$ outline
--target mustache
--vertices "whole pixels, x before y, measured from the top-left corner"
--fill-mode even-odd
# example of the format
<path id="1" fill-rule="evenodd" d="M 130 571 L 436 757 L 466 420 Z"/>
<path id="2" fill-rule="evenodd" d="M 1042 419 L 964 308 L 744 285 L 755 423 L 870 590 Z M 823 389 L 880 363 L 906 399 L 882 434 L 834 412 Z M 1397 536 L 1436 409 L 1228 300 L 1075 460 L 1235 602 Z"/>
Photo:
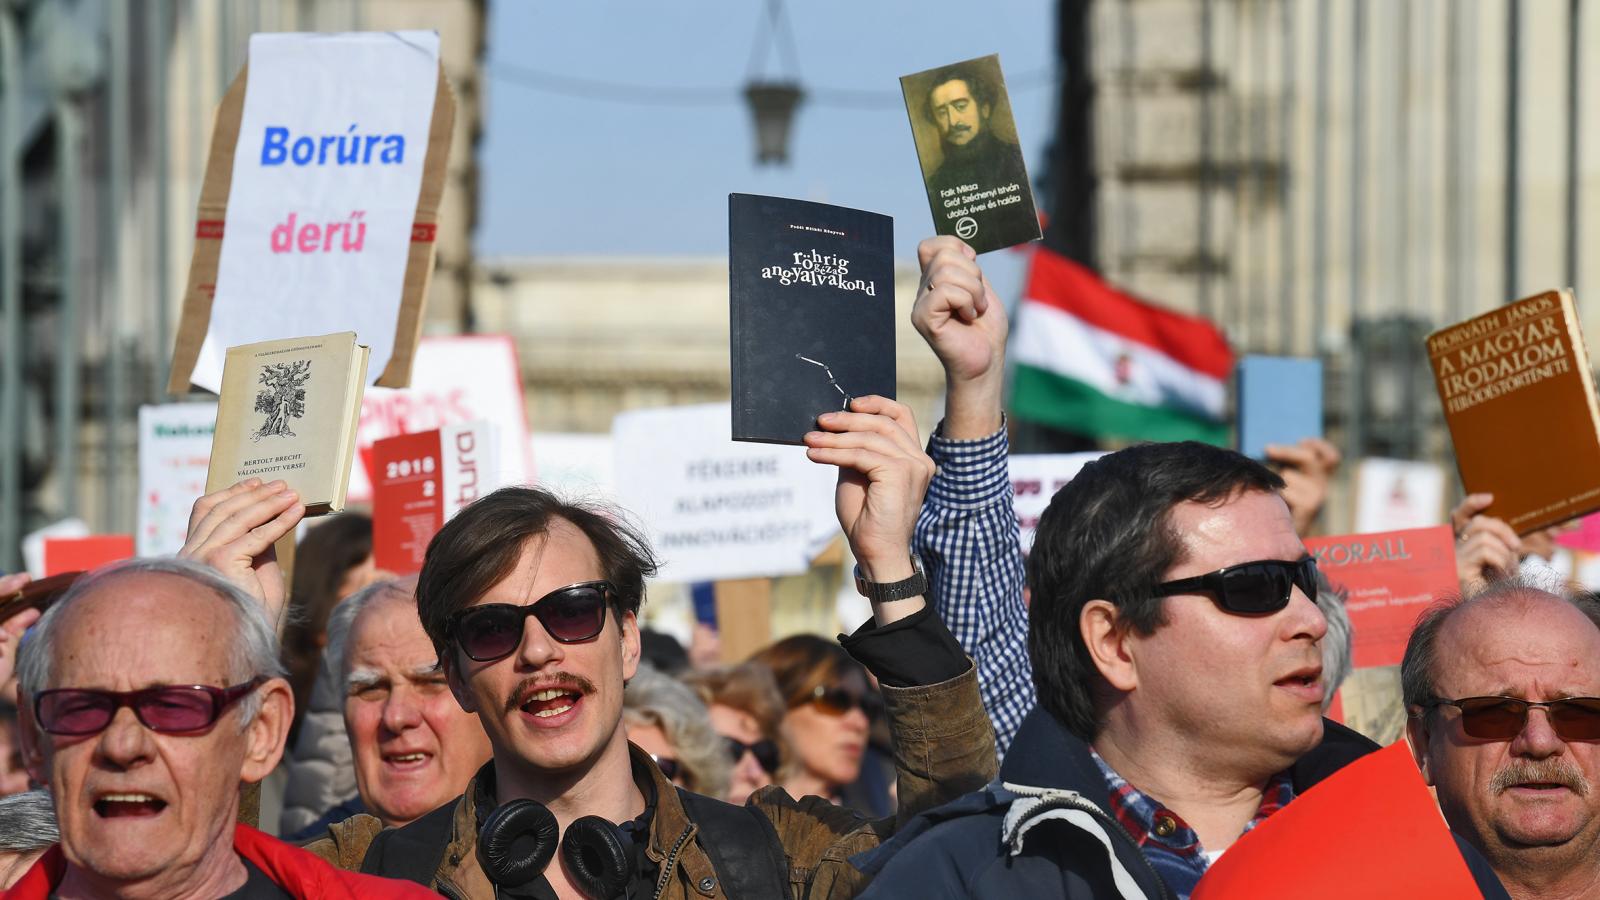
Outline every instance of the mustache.
<path id="1" fill-rule="evenodd" d="M 1538 783 L 1558 784 L 1568 788 L 1581 796 L 1586 796 L 1591 791 L 1588 780 L 1576 765 L 1562 758 L 1550 758 L 1536 761 L 1516 761 L 1495 773 L 1490 783 L 1491 793 L 1498 795 L 1519 784 Z"/>
<path id="2" fill-rule="evenodd" d="M 952 133 L 963 133 L 972 131 L 972 126 L 961 124 L 958 124 L 949 126 L 949 131 Z"/>
<path id="3" fill-rule="evenodd" d="M 588 694 L 596 692 L 595 684 L 584 676 L 565 672 L 557 672 L 548 675 L 540 676 L 531 676 L 522 680 L 510 694 L 506 703 L 505 712 L 510 713 L 517 710 L 526 703 L 531 694 L 547 688 L 574 688 L 581 694 Z"/>

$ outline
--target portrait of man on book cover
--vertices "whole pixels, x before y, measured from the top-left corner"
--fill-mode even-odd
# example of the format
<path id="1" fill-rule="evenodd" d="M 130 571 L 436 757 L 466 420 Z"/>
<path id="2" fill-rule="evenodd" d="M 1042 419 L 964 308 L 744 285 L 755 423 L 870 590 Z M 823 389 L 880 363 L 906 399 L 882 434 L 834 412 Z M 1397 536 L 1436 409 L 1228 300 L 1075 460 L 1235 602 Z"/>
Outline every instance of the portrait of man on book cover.
<path id="1" fill-rule="evenodd" d="M 902 77 L 902 87 L 937 233 L 957 235 L 982 253 L 1040 237 L 1036 211 L 998 56 L 990 55 Z"/>

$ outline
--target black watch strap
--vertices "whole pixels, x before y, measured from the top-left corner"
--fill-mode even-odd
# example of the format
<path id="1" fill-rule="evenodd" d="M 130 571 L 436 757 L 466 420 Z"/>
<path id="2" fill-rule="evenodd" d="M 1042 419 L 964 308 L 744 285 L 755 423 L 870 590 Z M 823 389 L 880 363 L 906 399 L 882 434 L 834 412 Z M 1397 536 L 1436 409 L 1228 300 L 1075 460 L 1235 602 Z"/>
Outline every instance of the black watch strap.
<path id="1" fill-rule="evenodd" d="M 914 570 L 913 575 L 900 581 L 883 583 L 865 580 L 858 563 L 853 570 L 857 592 L 876 604 L 924 595 L 928 589 L 928 580 L 916 554 L 912 554 L 910 558 Z"/>

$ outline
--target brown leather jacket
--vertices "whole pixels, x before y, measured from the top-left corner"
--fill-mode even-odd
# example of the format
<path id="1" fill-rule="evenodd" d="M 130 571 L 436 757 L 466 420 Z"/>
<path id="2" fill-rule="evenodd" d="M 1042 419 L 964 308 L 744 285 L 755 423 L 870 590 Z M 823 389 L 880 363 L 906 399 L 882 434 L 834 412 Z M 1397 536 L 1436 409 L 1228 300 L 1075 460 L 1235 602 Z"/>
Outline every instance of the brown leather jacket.
<path id="1" fill-rule="evenodd" d="M 963 675 L 935 685 L 884 689 L 897 771 L 898 809 L 893 819 L 872 820 L 814 795 L 796 800 L 775 785 L 758 791 L 749 802 L 771 820 L 788 861 L 791 894 L 797 900 L 855 897 L 868 880 L 847 861 L 852 855 L 876 847 L 909 818 L 983 786 L 996 775 L 997 766 L 992 728 L 980 700 L 974 666 Z M 657 802 L 646 853 L 659 869 L 657 900 L 722 900 L 727 896 L 674 788 L 645 753 L 629 745 L 635 770 L 648 772 L 655 783 Z M 433 888 L 459 900 L 494 900 L 494 888 L 480 867 L 475 850 L 477 832 L 470 785 L 454 811 L 452 835 L 433 878 Z M 305 848 L 343 869 L 358 869 L 382 823 L 370 815 L 360 815 L 331 827 L 328 835 Z"/>

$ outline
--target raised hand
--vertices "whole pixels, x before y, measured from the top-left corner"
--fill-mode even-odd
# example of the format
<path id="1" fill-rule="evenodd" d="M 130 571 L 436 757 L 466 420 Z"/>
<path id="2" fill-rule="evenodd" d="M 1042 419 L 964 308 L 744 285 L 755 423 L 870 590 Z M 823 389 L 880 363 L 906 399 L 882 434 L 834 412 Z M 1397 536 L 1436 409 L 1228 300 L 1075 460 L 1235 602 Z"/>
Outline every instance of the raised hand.
<path id="1" fill-rule="evenodd" d="M 944 436 L 962 440 L 986 436 L 1000 428 L 1005 346 L 1009 327 L 1006 311 L 976 262 L 976 252 L 954 236 L 939 236 L 922 241 L 917 249 L 922 275 L 912 313 L 913 324 L 933 350 L 945 369 L 947 385 L 947 408 Z"/>
<path id="2" fill-rule="evenodd" d="M 1514 574 L 1518 570 L 1523 542 L 1513 529 L 1503 520 L 1482 513 L 1493 503 L 1494 495 L 1487 493 L 1470 494 L 1451 511 L 1451 523 L 1457 536 L 1456 555 L 1458 578 L 1464 591 L 1471 590 L 1498 576 Z"/>
<path id="3" fill-rule="evenodd" d="M 278 623 L 289 592 L 276 556 L 275 541 L 292 532 L 306 512 L 298 497 L 282 480 L 263 484 L 259 478 L 252 478 L 197 499 L 189 520 L 188 539 L 177 555 L 207 564 L 228 579 L 262 601 L 271 620 Z"/>
<path id="4" fill-rule="evenodd" d="M 1269 445 L 1263 449 L 1267 461 L 1278 464 L 1286 485 L 1282 495 L 1292 514 L 1297 533 L 1306 535 L 1327 498 L 1330 482 L 1341 461 L 1341 455 L 1334 445 L 1320 438 L 1306 438 L 1293 445 Z"/>

